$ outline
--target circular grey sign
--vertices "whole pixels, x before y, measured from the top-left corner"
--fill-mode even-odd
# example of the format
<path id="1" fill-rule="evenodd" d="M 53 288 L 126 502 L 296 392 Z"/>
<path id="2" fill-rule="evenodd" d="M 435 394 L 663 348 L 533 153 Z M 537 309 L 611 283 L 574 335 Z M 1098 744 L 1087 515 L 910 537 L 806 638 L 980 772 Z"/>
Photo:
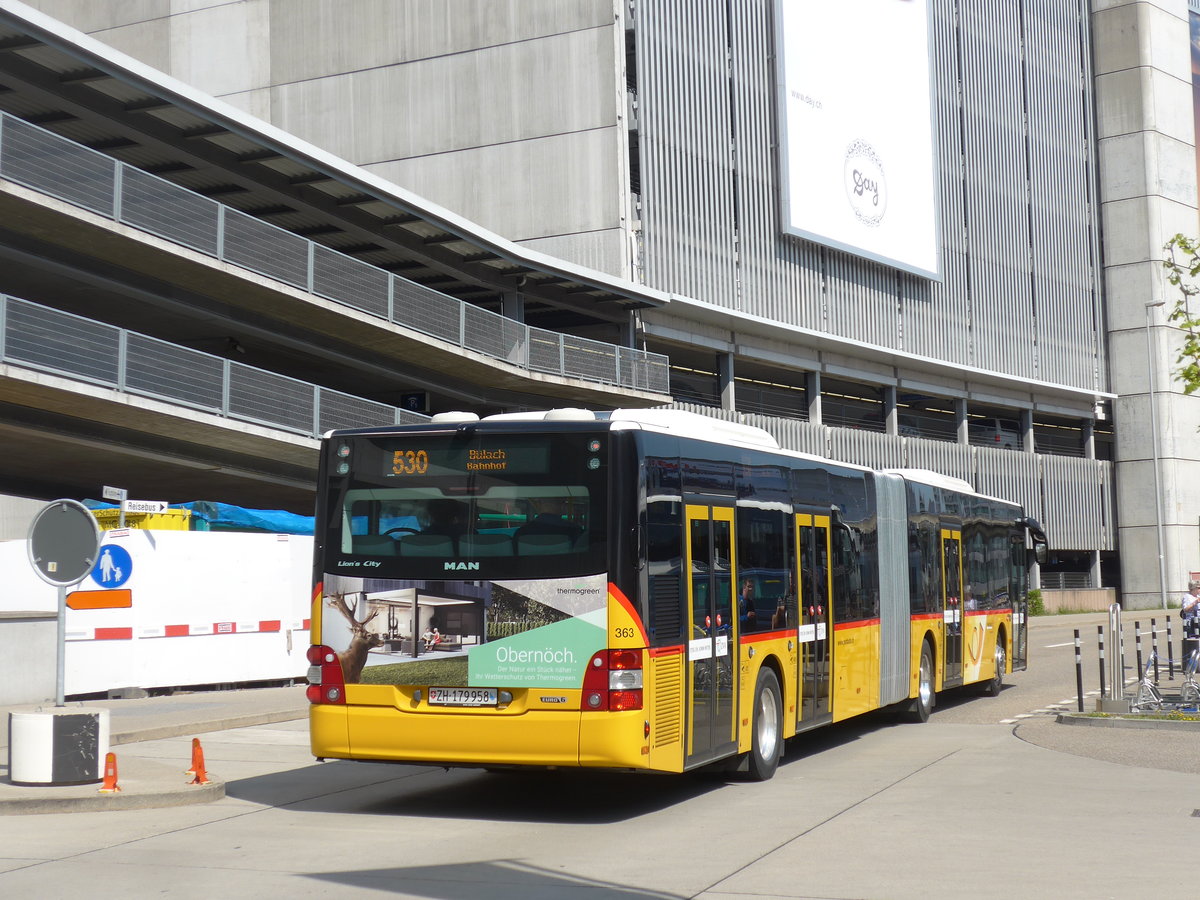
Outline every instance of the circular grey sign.
<path id="1" fill-rule="evenodd" d="M 61 499 L 52 502 L 42 509 L 34 519 L 29 532 L 29 558 L 40 578 L 52 585 L 66 586 L 78 583 L 90 572 L 96 561 L 100 545 L 100 532 L 94 517 L 85 505 L 73 500 Z"/>

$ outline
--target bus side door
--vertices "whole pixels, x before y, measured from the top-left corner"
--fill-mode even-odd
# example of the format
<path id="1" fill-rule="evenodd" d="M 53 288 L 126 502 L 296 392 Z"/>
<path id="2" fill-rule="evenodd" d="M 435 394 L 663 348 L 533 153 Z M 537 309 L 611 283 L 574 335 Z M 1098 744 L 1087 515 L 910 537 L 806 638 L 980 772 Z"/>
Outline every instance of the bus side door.
<path id="1" fill-rule="evenodd" d="M 797 582 L 799 586 L 800 702 L 797 707 L 802 728 L 829 721 L 833 717 L 830 703 L 832 667 L 831 651 L 832 625 L 830 613 L 831 587 L 830 517 L 826 515 L 797 514 L 795 518 L 797 555 L 800 570 Z"/>
<path id="2" fill-rule="evenodd" d="M 698 764 L 736 750 L 736 655 L 738 622 L 734 602 L 733 565 L 733 508 L 690 505 L 686 507 L 687 529 L 685 559 L 689 597 L 688 630 L 688 735 L 685 765 Z"/>
<path id="3" fill-rule="evenodd" d="M 942 609 L 944 628 L 943 651 L 943 687 L 954 687 L 962 684 L 963 674 L 963 629 L 962 606 L 963 591 L 962 564 L 962 538 L 960 529 L 942 527 L 941 532 L 943 583 Z"/>

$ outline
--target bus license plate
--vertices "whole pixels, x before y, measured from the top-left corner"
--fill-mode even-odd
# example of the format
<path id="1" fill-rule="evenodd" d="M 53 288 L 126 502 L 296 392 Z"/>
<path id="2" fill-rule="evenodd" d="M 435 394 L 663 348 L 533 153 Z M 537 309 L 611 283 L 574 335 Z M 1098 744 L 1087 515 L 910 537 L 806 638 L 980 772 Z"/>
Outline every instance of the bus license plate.
<path id="1" fill-rule="evenodd" d="M 434 705 L 479 707 L 497 705 L 497 690 L 490 688 L 432 687 L 429 690 L 429 704 Z"/>

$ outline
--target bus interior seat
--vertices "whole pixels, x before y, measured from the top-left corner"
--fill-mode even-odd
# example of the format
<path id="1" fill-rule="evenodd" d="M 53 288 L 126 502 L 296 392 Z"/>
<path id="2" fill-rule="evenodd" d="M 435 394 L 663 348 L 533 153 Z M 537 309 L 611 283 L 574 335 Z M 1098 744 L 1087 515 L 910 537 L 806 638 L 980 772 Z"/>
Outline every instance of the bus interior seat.
<path id="1" fill-rule="evenodd" d="M 482 533 L 462 535 L 459 542 L 462 555 L 469 557 L 485 556 L 490 557 L 513 555 L 513 537 L 506 533 Z"/>
<path id="2" fill-rule="evenodd" d="M 352 540 L 352 552 L 357 555 L 378 556 L 392 556 L 397 554 L 397 542 L 392 538 L 385 535 L 353 535 Z"/>
<path id="3" fill-rule="evenodd" d="M 450 557 L 456 555 L 455 543 L 452 536 L 445 534 L 431 534 L 422 533 L 403 536 L 398 543 L 401 555 L 410 556 Z"/>
<path id="4" fill-rule="evenodd" d="M 542 514 L 518 528 L 515 533 L 517 537 L 528 535 L 552 535 L 566 537 L 572 544 L 582 533 L 583 529 L 579 526 L 551 514 Z"/>
<path id="5" fill-rule="evenodd" d="M 523 533 L 519 530 L 514 538 L 516 551 L 518 556 L 554 555 L 569 553 L 573 542 L 571 538 L 564 534 L 534 533 Z"/>

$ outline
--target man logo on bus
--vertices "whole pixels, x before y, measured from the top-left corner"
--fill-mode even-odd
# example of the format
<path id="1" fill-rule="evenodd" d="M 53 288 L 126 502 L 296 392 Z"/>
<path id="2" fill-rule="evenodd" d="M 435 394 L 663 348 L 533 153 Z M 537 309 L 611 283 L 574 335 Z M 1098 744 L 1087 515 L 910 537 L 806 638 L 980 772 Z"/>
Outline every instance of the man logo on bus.
<path id="1" fill-rule="evenodd" d="M 480 566 L 479 562 L 456 562 L 448 561 L 444 563 L 444 571 L 472 571 L 479 570 Z"/>

